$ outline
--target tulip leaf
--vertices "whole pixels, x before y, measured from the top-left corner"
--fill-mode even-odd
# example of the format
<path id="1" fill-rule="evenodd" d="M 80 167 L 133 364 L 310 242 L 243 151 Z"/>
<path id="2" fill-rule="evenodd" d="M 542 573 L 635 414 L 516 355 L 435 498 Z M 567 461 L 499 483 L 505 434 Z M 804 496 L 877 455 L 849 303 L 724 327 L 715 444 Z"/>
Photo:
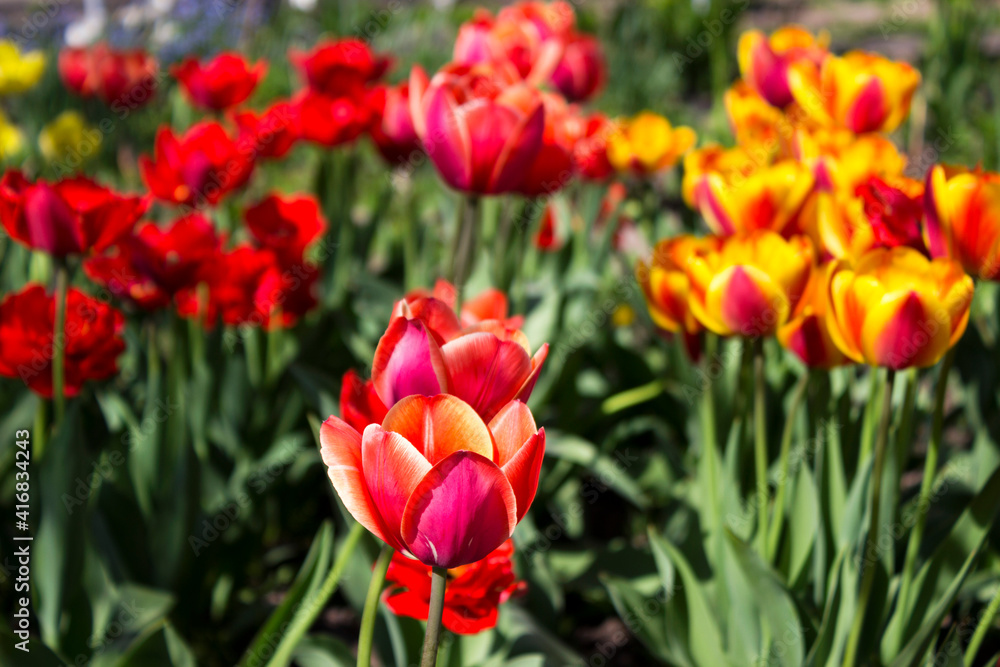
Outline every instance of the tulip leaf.
<path id="1" fill-rule="evenodd" d="M 601 485 L 612 489 L 640 509 L 648 507 L 648 501 L 633 476 L 629 475 L 629 470 L 638 460 L 636 451 L 625 448 L 617 450 L 614 457 L 601 454 L 596 445 L 580 437 L 546 429 L 546 455 L 556 459 L 565 460 L 585 468 L 598 478 Z"/>

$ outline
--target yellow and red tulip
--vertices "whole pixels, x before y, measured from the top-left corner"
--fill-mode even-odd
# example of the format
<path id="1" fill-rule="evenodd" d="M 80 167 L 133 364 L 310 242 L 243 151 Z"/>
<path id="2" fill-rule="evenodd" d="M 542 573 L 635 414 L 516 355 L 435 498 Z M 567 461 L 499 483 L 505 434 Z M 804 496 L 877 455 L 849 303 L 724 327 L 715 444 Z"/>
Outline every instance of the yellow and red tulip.
<path id="1" fill-rule="evenodd" d="M 686 264 L 690 283 L 688 303 L 695 317 L 708 329 L 722 336 L 740 335 L 750 337 L 771 335 L 786 322 L 804 291 L 814 263 L 813 249 L 808 239 L 799 235 L 786 240 L 773 231 L 760 230 L 725 238 L 715 250 L 691 256 Z"/>
<path id="2" fill-rule="evenodd" d="M 719 236 L 695 237 L 688 235 L 683 235 L 658 241 L 648 265 L 641 260 L 636 267 L 636 277 L 643 291 L 651 318 L 657 326 L 672 333 L 695 334 L 704 328 L 694 316 L 689 305 L 690 282 L 687 272 L 687 264 L 692 258 L 709 253 L 718 252 L 723 242 Z"/>
<path id="3" fill-rule="evenodd" d="M 718 173 L 727 181 L 735 181 L 745 179 L 758 170 L 770 164 L 770 156 L 753 154 L 744 147 L 725 148 L 717 144 L 710 144 L 701 148 L 693 150 L 685 156 L 683 164 L 682 195 L 686 204 L 695 210 L 695 189 L 704 175 L 710 172 Z"/>
<path id="4" fill-rule="evenodd" d="M 906 166 L 906 158 L 887 137 L 877 134 L 856 135 L 848 130 L 840 128 L 817 128 L 812 130 L 797 129 L 792 140 L 792 154 L 794 158 L 809 165 L 813 170 L 818 188 L 851 192 L 872 176 L 883 178 L 901 176 Z"/>
<path id="5" fill-rule="evenodd" d="M 897 128 L 908 115 L 912 96 L 920 82 L 920 73 L 907 63 L 892 61 L 880 55 L 859 51 L 853 51 L 841 56 L 828 56 L 817 70 L 815 64 L 801 61 L 792 65 L 789 72 L 789 80 L 795 101 L 820 124 L 839 126 L 859 134 L 869 132 L 890 132 Z"/>
<path id="6" fill-rule="evenodd" d="M 853 266 L 842 260 L 837 261 L 830 279 L 828 297 L 830 301 L 826 315 L 832 340 L 843 353 L 855 361 L 897 370 L 910 367 L 926 367 L 935 364 L 966 330 L 974 283 L 957 262 L 946 259 L 929 259 L 915 249 L 902 247 L 876 248 L 863 255 Z"/>
<path id="7" fill-rule="evenodd" d="M 724 102 L 731 130 L 738 144 L 758 150 L 771 157 L 779 154 L 791 135 L 791 125 L 780 110 L 771 105 L 744 81 L 738 81 L 724 93 Z"/>
<path id="8" fill-rule="evenodd" d="M 849 363 L 849 358 L 835 345 L 829 331 L 829 323 L 826 315 L 828 308 L 829 281 L 836 266 L 836 262 L 829 262 L 812 271 L 804 293 L 792 313 L 788 321 L 777 330 L 777 337 L 781 344 L 795 354 L 808 366 L 827 369 Z"/>
<path id="9" fill-rule="evenodd" d="M 608 158 L 613 167 L 620 172 L 628 172 L 641 176 L 649 175 L 672 167 L 689 150 L 693 147 L 696 140 L 695 131 L 688 127 L 680 126 L 675 128 L 665 117 L 646 111 L 632 118 L 621 121 L 618 130 L 611 134 L 608 139 L 607 152 Z"/>
<path id="10" fill-rule="evenodd" d="M 738 46 L 738 59 L 741 75 L 751 88 L 774 107 L 783 108 L 792 103 L 794 99 L 789 84 L 789 68 L 793 63 L 804 61 L 817 66 L 826 55 L 828 36 L 822 32 L 817 38 L 803 28 L 796 26 L 787 26 L 777 30 L 768 37 L 758 30 L 750 30 L 741 35 Z"/>
<path id="11" fill-rule="evenodd" d="M 962 167 L 937 165 L 928 173 L 925 192 L 926 214 L 925 240 L 932 257 L 951 257 L 959 261 L 968 272 L 982 279 L 995 280 L 1000 276 L 1000 174 L 979 169 L 970 170 Z"/>

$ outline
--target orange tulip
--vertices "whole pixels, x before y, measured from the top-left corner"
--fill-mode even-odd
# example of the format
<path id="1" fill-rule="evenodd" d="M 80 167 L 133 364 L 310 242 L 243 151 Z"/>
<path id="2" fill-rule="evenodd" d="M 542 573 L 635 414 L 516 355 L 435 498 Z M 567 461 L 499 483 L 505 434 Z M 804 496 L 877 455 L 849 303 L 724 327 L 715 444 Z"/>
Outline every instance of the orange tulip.
<path id="1" fill-rule="evenodd" d="M 827 369 L 848 363 L 849 359 L 834 343 L 829 332 L 829 324 L 827 319 L 829 282 L 837 263 L 830 262 L 812 271 L 804 293 L 790 316 L 789 321 L 778 329 L 777 336 L 782 345 L 793 352 L 808 366 Z"/>
<path id="2" fill-rule="evenodd" d="M 891 132 L 899 126 L 909 113 L 911 98 L 920 81 L 920 73 L 906 63 L 891 61 L 879 55 L 860 51 L 852 51 L 840 57 L 828 56 L 819 68 L 808 62 L 797 62 L 789 69 L 789 84 L 796 102 L 819 123 L 843 127 L 855 133 L 876 132 Z"/>
<path id="3" fill-rule="evenodd" d="M 354 518 L 390 546 L 432 567 L 454 568 L 483 559 L 507 540 L 530 506 L 536 491 L 545 447 L 545 429 L 537 429 L 529 408 L 518 400 L 507 404 L 487 425 L 470 406 L 453 395 L 424 396 L 412 395 L 400 401 L 388 411 L 381 424 L 368 424 L 363 434 L 333 415 L 321 426 L 321 454 L 333 486 Z"/>
<path id="4" fill-rule="evenodd" d="M 973 283 L 958 263 L 945 259 L 930 260 L 911 247 L 890 248 L 877 248 L 863 255 L 852 269 L 848 262 L 838 260 L 829 283 L 827 319 L 832 340 L 845 355 L 858 362 L 897 369 L 932 366 L 965 332 L 973 293 Z"/>
<path id="5" fill-rule="evenodd" d="M 772 231 L 759 230 L 754 232 L 724 238 L 717 250 L 691 256 L 687 264 L 689 287 L 689 307 L 699 322 L 711 331 L 723 336 L 738 335 L 750 337 L 770 335 L 786 322 L 805 289 L 814 261 L 812 245 L 806 238 L 797 236 L 787 240 Z"/>
<path id="6" fill-rule="evenodd" d="M 925 238 L 930 254 L 935 257 L 951 257 L 959 261 L 968 272 L 985 280 L 997 280 L 1000 275 L 1000 174 L 979 169 L 971 170 L 961 167 L 937 165 L 928 174 L 925 193 L 926 223 Z"/>
<path id="7" fill-rule="evenodd" d="M 658 241 L 648 265 L 641 260 L 636 267 L 636 277 L 643 291 L 651 318 L 658 327 L 673 333 L 683 332 L 689 334 L 695 334 L 704 328 L 694 316 L 688 304 L 690 288 L 690 283 L 686 270 L 687 264 L 693 257 L 719 251 L 722 243 L 721 238 L 712 236 L 699 238 L 688 235 Z"/>
<path id="8" fill-rule="evenodd" d="M 640 176 L 649 175 L 674 166 L 681 156 L 693 147 L 696 140 L 695 132 L 689 127 L 673 127 L 665 117 L 647 111 L 639 114 L 631 119 L 621 121 L 619 129 L 608 137 L 607 153 L 609 161 L 619 172 L 629 172 Z"/>
<path id="9" fill-rule="evenodd" d="M 817 66 L 826 54 L 828 36 L 822 32 L 817 38 L 799 26 L 786 26 L 775 31 L 769 38 L 757 30 L 748 31 L 741 35 L 738 46 L 738 59 L 741 75 L 753 89 L 771 105 L 782 108 L 792 103 L 794 99 L 788 81 L 790 65 L 803 60 Z"/>

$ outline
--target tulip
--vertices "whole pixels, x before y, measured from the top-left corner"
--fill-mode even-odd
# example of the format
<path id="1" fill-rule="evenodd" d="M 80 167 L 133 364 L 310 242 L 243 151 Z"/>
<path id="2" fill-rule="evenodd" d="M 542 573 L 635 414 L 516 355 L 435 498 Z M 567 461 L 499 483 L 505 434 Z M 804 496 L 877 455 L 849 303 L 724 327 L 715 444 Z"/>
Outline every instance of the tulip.
<path id="1" fill-rule="evenodd" d="M 810 130 L 796 130 L 792 140 L 792 154 L 795 159 L 805 163 L 811 167 L 818 188 L 830 191 L 839 190 L 852 193 L 863 183 L 873 176 L 888 178 L 901 176 L 906 166 L 906 157 L 900 154 L 894 143 L 884 136 L 875 134 L 857 136 L 845 129 L 829 128 L 819 128 Z"/>
<path id="2" fill-rule="evenodd" d="M 12 159 L 22 152 L 25 144 L 24 135 L 20 129 L 9 121 L 5 114 L 0 110 L 0 160 L 5 161 Z"/>
<path id="3" fill-rule="evenodd" d="M 508 540 L 483 559 L 448 571 L 449 580 L 444 599 L 443 625 L 456 634 L 472 635 L 496 626 L 498 615 L 498 607 L 513 596 L 525 592 L 526 583 L 518 580 L 513 569 L 514 544 Z M 427 621 L 431 591 L 431 568 L 397 552 L 393 555 L 386 577 L 389 585 L 383 596 L 385 604 L 393 614 Z"/>
<path id="4" fill-rule="evenodd" d="M 738 60 L 741 75 L 748 85 L 771 105 L 780 108 L 787 107 L 794 100 L 789 81 L 789 70 L 793 63 L 803 61 L 817 67 L 826 55 L 828 36 L 824 33 L 817 37 L 797 26 L 786 26 L 775 31 L 769 38 L 757 30 L 750 30 L 741 35 L 738 46 Z"/>
<path id="5" fill-rule="evenodd" d="M 570 223 L 563 224 L 561 213 L 563 209 L 551 202 L 546 205 L 539 223 L 539 228 L 534 239 L 535 246 L 545 252 L 556 252 L 564 246 L 565 240 L 564 226 Z"/>
<path id="6" fill-rule="evenodd" d="M 391 321 L 376 349 L 372 365 L 372 380 L 377 393 L 386 406 L 392 406 L 404 397 L 414 394 L 429 396 L 444 393 L 452 394 L 467 402 L 486 420 L 491 419 L 504 405 L 515 399 L 526 401 L 529 397 L 548 352 L 548 345 L 544 344 L 532 357 L 528 341 L 521 331 L 507 328 L 500 320 L 487 320 L 463 328 L 452 310 L 443 302 L 433 298 L 419 298 L 398 303 Z"/>
<path id="7" fill-rule="evenodd" d="M 584 179 L 595 181 L 603 181 L 614 173 L 614 168 L 608 159 L 607 148 L 608 140 L 611 135 L 618 131 L 618 125 L 600 113 L 594 113 L 587 117 L 576 117 L 576 121 L 583 125 L 576 133 L 577 139 L 573 147 L 573 152 L 576 169 Z"/>
<path id="8" fill-rule="evenodd" d="M 695 191 L 707 173 L 717 173 L 726 182 L 741 183 L 758 170 L 770 164 L 770 156 L 766 155 L 762 157 L 741 147 L 724 148 L 716 144 L 712 144 L 692 151 L 685 156 L 683 164 L 682 194 L 685 204 L 696 210 Z"/>
<path id="9" fill-rule="evenodd" d="M 0 182 L 0 222 L 14 239 L 33 249 L 42 251 L 56 257 L 102 251 L 114 244 L 129 233 L 148 206 L 148 198 L 119 194 L 84 177 L 65 179 L 51 184 L 39 179 L 32 185 L 19 170 L 7 171 Z"/>
<path id="10" fill-rule="evenodd" d="M 523 323 L 523 316 L 509 316 L 509 303 L 506 295 L 501 290 L 494 288 L 487 288 L 475 296 L 462 302 L 458 326 L 444 325 L 454 334 L 462 327 L 470 327 L 489 321 L 497 321 L 508 329 L 519 329 Z M 451 283 L 443 279 L 438 279 L 432 291 L 421 289 L 412 290 L 405 295 L 404 302 L 413 307 L 421 301 L 430 297 L 443 303 L 448 310 L 454 310 L 457 290 Z M 402 304 L 397 304 L 394 314 L 403 315 Z"/>
<path id="11" fill-rule="evenodd" d="M 508 402 L 488 424 L 469 405 L 452 395 L 408 396 L 389 410 L 381 424 L 369 424 L 361 434 L 336 416 L 325 420 L 320 432 L 321 452 L 334 488 L 354 518 L 393 548 L 432 567 L 454 568 L 483 559 L 506 541 L 527 511 L 535 495 L 544 452 L 545 429 L 537 429 L 530 411 L 521 401 Z"/>
<path id="12" fill-rule="evenodd" d="M 114 50 L 103 42 L 87 48 L 67 47 L 60 51 L 58 65 L 60 77 L 67 89 L 84 98 L 96 96 L 117 111 L 135 109 L 149 102 L 152 98 L 156 86 L 159 67 L 155 58 L 143 50 Z"/>
<path id="13" fill-rule="evenodd" d="M 783 145 L 787 143 L 791 132 L 791 123 L 780 110 L 772 106 L 745 82 L 739 81 L 724 93 L 724 102 L 731 129 L 739 145 L 749 147 L 760 151 L 768 156 L 768 162 L 782 151 Z"/>
<path id="14" fill-rule="evenodd" d="M 235 106 L 246 100 L 260 82 L 267 70 L 267 62 L 261 61 L 252 66 L 238 53 L 225 52 L 204 63 L 193 57 L 188 58 L 178 65 L 171 68 L 171 73 L 180 83 L 189 100 L 197 107 L 217 111 Z"/>
<path id="15" fill-rule="evenodd" d="M 20 94 L 34 87 L 40 80 L 45 68 L 45 55 L 39 50 L 23 53 L 14 41 L 3 38 L 0 42 L 0 95 Z"/>
<path id="16" fill-rule="evenodd" d="M 575 174 L 574 147 L 578 138 L 578 134 L 583 128 L 575 109 L 568 106 L 562 98 L 554 94 L 543 92 L 541 98 L 544 108 L 544 127 L 541 144 L 537 154 L 526 171 L 517 191 L 527 197 L 537 197 L 545 195 L 551 195 L 560 190 L 570 182 Z M 527 114 L 536 102 L 537 96 L 524 87 L 520 87 L 523 108 Z"/>
<path id="17" fill-rule="evenodd" d="M 796 219 L 813 186 L 812 174 L 806 166 L 794 161 L 784 161 L 777 164 L 760 169 L 744 178 L 739 172 L 726 174 L 710 171 L 702 175 L 693 188 L 692 194 L 695 207 L 703 216 L 714 233 L 725 235 L 764 229 L 781 232 L 789 228 Z"/>
<path id="18" fill-rule="evenodd" d="M 194 288 L 209 276 L 219 255 L 220 241 L 211 222 L 200 214 L 195 213 L 178 219 L 164 229 L 150 222 L 142 226 L 132 235 L 121 240 L 115 254 L 93 257 L 84 262 L 84 270 L 90 278 L 120 298 L 126 298 L 146 310 L 154 310 L 168 305 L 178 292 Z"/>
<path id="19" fill-rule="evenodd" d="M 53 345 L 61 345 L 63 353 L 64 391 L 66 396 L 76 396 L 86 381 L 107 379 L 117 372 L 117 358 L 124 350 L 124 317 L 119 311 L 75 288 L 68 289 L 63 335 L 58 342 L 53 339 L 56 306 L 55 300 L 41 285 L 33 284 L 16 293 L 8 294 L 0 304 L 0 375 L 20 379 L 34 392 L 45 398 L 53 397 Z"/>
<path id="20" fill-rule="evenodd" d="M 293 49 L 289 51 L 289 60 L 300 69 L 310 88 L 314 91 L 331 97 L 352 96 L 369 84 L 381 78 L 391 64 L 390 58 L 374 54 L 365 42 L 355 38 L 338 40 L 327 40 L 317 45 L 310 52 L 303 52 Z"/>
<path id="21" fill-rule="evenodd" d="M 838 262 L 832 261 L 812 271 L 804 293 L 789 318 L 777 331 L 777 338 L 784 347 L 792 351 L 808 366 L 826 369 L 849 363 L 849 358 L 836 346 L 830 334 L 828 314 L 829 308 L 828 297 L 831 278 Z"/>
<path id="22" fill-rule="evenodd" d="M 970 170 L 963 167 L 937 165 L 928 173 L 925 192 L 927 221 L 925 236 L 928 249 L 933 257 L 950 257 L 960 262 L 969 273 L 986 280 L 997 280 L 1000 275 L 1000 174 L 979 169 Z"/>
<path id="23" fill-rule="evenodd" d="M 370 135 L 378 150 L 387 163 L 394 166 L 409 162 L 420 149 L 420 141 L 413 123 L 410 107 L 410 87 L 407 82 L 394 86 L 382 87 L 373 97 L 373 104 L 377 118 L 370 128 Z"/>
<path id="24" fill-rule="evenodd" d="M 912 96 L 920 81 L 920 73 L 906 63 L 891 61 L 881 56 L 860 51 L 852 51 L 841 57 L 828 56 L 818 71 L 814 66 L 801 63 L 792 66 L 789 76 L 792 92 L 799 105 L 820 124 L 840 126 L 858 134 L 868 132 L 890 132 L 897 128 L 908 115 Z"/>
<path id="25" fill-rule="evenodd" d="M 949 348 L 959 340 L 967 325 L 973 292 L 973 280 L 964 273 L 959 263 L 946 259 L 929 259 L 910 247 L 877 248 L 863 255 L 852 268 L 848 262 L 839 259 L 830 280 L 827 319 L 831 337 L 839 349 L 854 361 L 898 370 L 911 367 L 927 367 L 937 363 Z"/>
<path id="26" fill-rule="evenodd" d="M 59 162 L 74 163 L 78 166 L 83 160 L 95 154 L 101 145 L 101 133 L 87 124 L 83 116 L 77 111 L 64 111 L 52 121 L 43 127 L 39 134 L 38 143 L 43 156 L 50 162 Z"/>
<path id="27" fill-rule="evenodd" d="M 283 197 L 273 192 L 254 205 L 246 209 L 244 215 L 248 229 L 259 245 L 272 251 L 287 264 L 301 261 L 307 246 L 320 237 L 326 228 L 326 222 L 320 211 L 319 204 L 313 196 L 305 195 Z"/>
<path id="28" fill-rule="evenodd" d="M 597 39 L 590 35 L 573 35 L 566 43 L 562 56 L 551 77 L 552 84 L 571 102 L 580 102 L 588 100 L 596 96 L 604 86 L 607 76 L 607 69 L 603 53 Z"/>
<path id="29" fill-rule="evenodd" d="M 193 206 L 206 202 L 210 205 L 215 205 L 231 192 L 244 185 L 252 173 L 254 153 L 252 146 L 240 145 L 229 136 L 220 124 L 213 122 L 201 122 L 191 127 L 181 136 L 176 136 L 171 128 L 163 125 L 157 133 L 155 147 L 155 160 L 145 155 L 139 158 L 140 171 L 147 186 L 155 197 L 171 203 Z"/>
<path id="30" fill-rule="evenodd" d="M 414 124 L 432 161 L 445 182 L 457 190 L 478 194 L 497 194 L 511 191 L 518 186 L 541 148 L 545 123 L 544 105 L 537 93 L 532 104 L 525 101 L 533 95 L 523 84 L 515 84 L 510 74 L 491 66 L 449 66 L 436 75 L 422 95 L 413 100 Z M 420 77 L 411 74 L 411 97 L 423 88 L 413 83 Z"/>
<path id="31" fill-rule="evenodd" d="M 652 174 L 671 167 L 695 144 L 696 136 L 692 128 L 682 127 L 673 128 L 666 118 L 647 111 L 621 123 L 619 130 L 608 138 L 607 153 L 609 161 L 615 169 L 621 172 L 629 172 L 641 176 Z"/>
<path id="32" fill-rule="evenodd" d="M 922 231 L 924 214 L 924 187 L 922 182 L 902 177 L 892 179 L 888 182 L 874 176 L 857 187 L 856 193 L 864 202 L 864 214 L 872 228 L 876 244 L 881 247 L 908 246 L 925 253 Z"/>
<path id="33" fill-rule="evenodd" d="M 354 370 L 349 370 L 342 378 L 340 398 L 340 408 L 341 418 L 356 431 L 360 433 L 370 424 L 381 424 L 388 410 L 376 393 L 371 380 L 362 380 Z"/>
<path id="34" fill-rule="evenodd" d="M 687 265 L 693 258 L 719 252 L 723 242 L 721 238 L 712 236 L 699 238 L 688 235 L 661 240 L 656 245 L 649 264 L 640 260 L 636 269 L 636 277 L 643 291 L 650 316 L 658 327 L 672 333 L 698 334 L 704 328 L 695 317 L 689 305 L 689 299 L 691 284 L 687 274 Z"/>
<path id="35" fill-rule="evenodd" d="M 373 112 L 367 93 L 350 96 L 333 97 L 310 90 L 305 90 L 294 98 L 292 102 L 300 133 L 302 138 L 326 147 L 334 147 L 354 141 L 371 127 L 373 120 Z"/>
<path id="36" fill-rule="evenodd" d="M 233 119 L 240 131 L 239 145 L 248 146 L 262 158 L 280 158 L 288 153 L 300 137 L 298 110 L 291 102 L 281 101 L 273 104 L 259 115 L 252 111 L 242 111 L 234 114 Z"/>
<path id="37" fill-rule="evenodd" d="M 773 231 L 760 230 L 725 238 L 717 249 L 690 257 L 687 263 L 688 278 L 690 282 L 688 304 L 696 319 L 709 330 L 723 336 L 738 335 L 753 337 L 772 335 L 787 320 L 804 292 L 814 261 L 812 244 L 800 235 L 786 240 Z"/>

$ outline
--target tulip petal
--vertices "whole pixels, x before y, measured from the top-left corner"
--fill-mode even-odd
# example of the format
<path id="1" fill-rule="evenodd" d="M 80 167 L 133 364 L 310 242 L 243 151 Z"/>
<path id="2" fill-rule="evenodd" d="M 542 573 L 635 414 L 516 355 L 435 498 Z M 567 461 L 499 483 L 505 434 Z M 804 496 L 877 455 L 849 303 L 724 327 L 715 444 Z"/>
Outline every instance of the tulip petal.
<path id="1" fill-rule="evenodd" d="M 391 406 L 404 397 L 414 394 L 432 396 L 447 390 L 447 375 L 440 348 L 423 323 L 403 318 L 393 320 L 380 340 L 373 359 L 372 381 L 379 397 L 386 406 Z"/>
<path id="2" fill-rule="evenodd" d="M 888 295 L 868 312 L 862 331 L 862 341 L 866 360 L 875 365 L 884 366 L 897 370 L 910 367 L 926 367 L 934 364 L 943 356 L 949 345 L 951 330 L 948 314 L 936 298 L 910 291 Z"/>
<path id="3" fill-rule="evenodd" d="M 451 93 L 443 86 L 428 92 L 431 96 L 426 113 L 426 128 L 422 137 L 431 159 L 446 183 L 459 190 L 468 190 L 472 186 L 473 174 L 473 145 L 468 124 L 469 109 L 464 109 L 459 113 L 458 105 Z"/>
<path id="4" fill-rule="evenodd" d="M 543 428 L 531 436 L 507 463 L 502 466 L 503 472 L 510 483 L 515 495 L 518 522 L 524 517 L 532 502 L 536 493 L 544 455 L 545 445 L 545 433 Z"/>
<path id="5" fill-rule="evenodd" d="M 433 465 L 455 452 L 461 450 L 474 451 L 491 460 L 496 460 L 496 447 L 487 425 L 470 406 L 454 396 L 443 394 L 432 397 L 412 396 L 400 400 L 388 413 L 382 423 L 383 429 L 396 433 L 405 438 Z"/>
<path id="6" fill-rule="evenodd" d="M 365 484 L 371 496 L 374 507 L 383 520 L 389 537 L 388 543 L 393 544 L 391 540 L 395 539 L 397 548 L 401 547 L 400 527 L 405 508 L 413 491 L 431 469 L 431 465 L 410 442 L 400 435 L 383 429 L 378 425 L 373 424 L 367 427 L 362 438 L 361 457 Z"/>
<path id="7" fill-rule="evenodd" d="M 528 401 L 536 383 L 545 360 L 546 360 L 549 348 L 548 343 L 544 343 L 536 352 L 531 359 L 531 372 L 514 397 L 514 399 L 524 402 Z"/>
<path id="8" fill-rule="evenodd" d="M 516 188 L 525 177 L 526 173 L 541 149 L 545 125 L 543 104 L 539 102 L 517 125 L 512 131 L 503 133 L 507 140 L 492 166 L 492 172 L 486 191 L 490 193 L 501 193 Z M 498 111 L 503 107 L 496 105 Z M 491 115 L 497 117 L 499 112 Z"/>
<path id="9" fill-rule="evenodd" d="M 324 464 L 328 466 L 328 475 L 336 491 L 350 514 L 368 530 L 383 541 L 398 548 L 397 543 L 376 509 L 364 479 L 362 459 L 362 435 L 341 419 L 332 416 L 322 424 L 320 431 L 321 454 Z"/>
<path id="10" fill-rule="evenodd" d="M 498 464 L 502 467 L 506 465 L 538 430 L 531 412 L 525 403 L 515 399 L 503 407 L 489 423 L 489 429 L 493 436 L 499 453 Z"/>
<path id="11" fill-rule="evenodd" d="M 508 479 L 495 463 L 475 452 L 458 451 L 435 465 L 414 490 L 405 510 L 401 525 L 403 539 L 411 552 L 424 563 L 433 566 L 450 568 L 474 562 L 485 557 L 509 537 L 517 523 L 515 495 Z"/>
<path id="12" fill-rule="evenodd" d="M 717 314 L 723 324 L 732 332 L 747 336 L 757 336 L 768 335 L 787 319 L 790 306 L 788 300 L 768 274 L 753 266 L 737 265 L 726 269 L 714 278 L 706 294 L 707 310 Z"/>
<path id="13" fill-rule="evenodd" d="M 879 78 L 873 77 L 862 89 L 847 110 L 845 120 L 847 126 L 856 133 L 863 133 L 880 129 L 886 119 L 888 113 L 886 96 L 883 83 Z"/>
<path id="14" fill-rule="evenodd" d="M 520 344 L 510 340 L 502 340 L 493 334 L 485 332 L 476 332 L 461 336 L 442 346 L 441 351 L 447 369 L 449 392 L 467 402 L 486 420 L 491 419 L 500 408 L 515 397 L 532 371 L 531 361 Z"/>

